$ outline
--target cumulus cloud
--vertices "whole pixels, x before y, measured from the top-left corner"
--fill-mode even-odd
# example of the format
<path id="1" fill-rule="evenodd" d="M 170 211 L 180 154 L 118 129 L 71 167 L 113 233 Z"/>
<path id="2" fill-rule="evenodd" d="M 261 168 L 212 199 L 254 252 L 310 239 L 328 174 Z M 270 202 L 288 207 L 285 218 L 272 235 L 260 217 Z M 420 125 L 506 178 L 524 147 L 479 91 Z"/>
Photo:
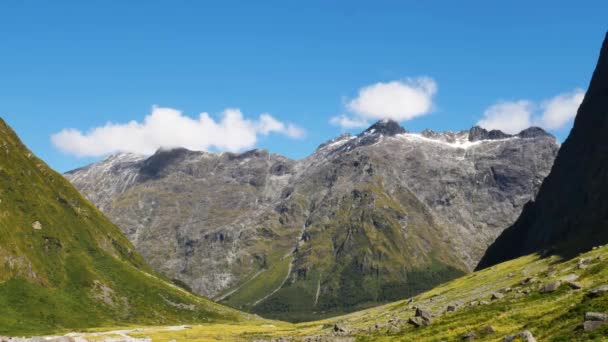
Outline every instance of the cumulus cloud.
<path id="1" fill-rule="evenodd" d="M 257 120 L 246 119 L 239 109 L 226 109 L 216 121 L 207 113 L 201 113 L 197 119 L 186 116 L 178 110 L 170 108 L 153 107 L 152 112 L 146 116 L 143 122 L 131 121 L 127 123 L 108 123 L 103 126 L 94 128 L 85 133 L 75 129 L 65 129 L 51 136 L 51 140 L 57 148 L 66 153 L 78 156 L 101 156 L 118 152 L 129 152 L 143 154 L 151 154 L 160 148 L 184 147 L 193 150 L 207 150 L 214 149 L 224 151 L 240 151 L 254 146 L 259 135 L 267 135 L 273 133 L 277 133 L 293 138 L 299 138 L 304 135 L 304 131 L 295 125 L 282 123 L 267 113 L 261 114 Z"/>
<path id="2" fill-rule="evenodd" d="M 353 118 L 347 116 L 343 114 L 338 116 L 332 117 L 329 122 L 333 125 L 339 126 L 346 129 L 359 128 L 363 128 L 369 126 L 368 121 L 357 117 Z"/>
<path id="3" fill-rule="evenodd" d="M 350 115 L 337 116 L 330 119 L 330 123 L 346 128 L 352 128 L 364 126 L 371 120 L 388 119 L 392 119 L 396 121 L 403 121 L 410 120 L 416 117 L 430 113 L 433 107 L 433 98 L 437 90 L 437 84 L 432 78 L 426 77 L 419 77 L 385 83 L 381 82 L 366 86 L 359 90 L 357 97 L 348 101 L 345 106 Z"/>
<path id="4" fill-rule="evenodd" d="M 522 100 L 521 101 L 511 102 L 501 102 L 491 106 L 484 113 L 484 118 L 477 123 L 477 125 L 490 130 L 497 129 L 511 134 L 516 133 L 531 126 L 531 117 L 533 109 L 532 103 L 528 101 Z"/>
<path id="5" fill-rule="evenodd" d="M 545 128 L 550 129 L 558 129 L 570 122 L 574 118 L 579 107 L 583 100 L 585 94 L 582 89 L 577 89 L 571 92 L 559 95 L 549 100 L 543 102 L 541 106 L 543 113 L 540 119 L 540 125 Z"/>
<path id="6" fill-rule="evenodd" d="M 531 126 L 538 126 L 548 130 L 554 130 L 562 128 L 569 124 L 573 120 L 585 94 L 582 89 L 576 89 L 573 91 L 561 94 L 537 104 L 531 101 L 525 100 L 500 102 L 489 107 L 483 114 L 483 118 L 477 122 L 477 125 L 487 129 L 498 129 L 510 134 L 514 134 Z"/>

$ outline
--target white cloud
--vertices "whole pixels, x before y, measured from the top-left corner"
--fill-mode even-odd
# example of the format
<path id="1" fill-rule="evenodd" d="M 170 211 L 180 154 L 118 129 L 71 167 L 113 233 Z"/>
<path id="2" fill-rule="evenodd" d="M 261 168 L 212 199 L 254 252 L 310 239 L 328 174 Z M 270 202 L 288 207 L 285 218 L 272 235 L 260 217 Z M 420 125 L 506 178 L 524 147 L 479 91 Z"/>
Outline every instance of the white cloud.
<path id="1" fill-rule="evenodd" d="M 570 122 L 574 118 L 579 107 L 583 100 L 585 93 L 582 89 L 577 89 L 569 93 L 561 94 L 549 100 L 543 102 L 541 105 L 543 112 L 539 122 L 542 127 L 549 129 L 558 129 Z"/>
<path id="2" fill-rule="evenodd" d="M 257 120 L 245 119 L 239 109 L 226 109 L 217 121 L 207 113 L 202 113 L 195 119 L 184 115 L 178 110 L 169 108 L 153 107 L 152 112 L 141 122 L 132 121 L 120 124 L 108 123 L 103 126 L 94 128 L 85 133 L 74 129 L 65 129 L 51 136 L 52 143 L 63 152 L 79 156 L 101 156 L 118 152 L 130 152 L 144 154 L 151 154 L 160 148 L 183 147 L 193 150 L 204 150 L 215 149 L 223 151 L 240 151 L 255 146 L 258 135 L 267 135 L 271 133 L 276 133 L 295 138 L 302 137 L 304 133 L 302 129 L 292 124 L 285 124 L 273 118 L 270 114 L 264 113 Z"/>
<path id="3" fill-rule="evenodd" d="M 304 130 L 297 126 L 292 124 L 285 124 L 277 120 L 268 113 L 263 113 L 260 117 L 258 125 L 258 130 L 261 134 L 266 135 L 273 132 L 278 132 L 292 138 L 302 138 L 305 134 Z"/>
<path id="4" fill-rule="evenodd" d="M 489 107 L 484 113 L 482 119 L 477 122 L 477 125 L 487 129 L 498 129 L 510 134 L 514 134 L 531 126 L 538 126 L 548 130 L 554 130 L 562 128 L 569 124 L 575 116 L 578 108 L 584 97 L 584 91 L 581 89 L 576 89 L 571 92 L 560 94 L 550 99 L 542 101 L 540 105 L 533 103 L 535 102 L 525 100 L 500 102 Z"/>
<path id="5" fill-rule="evenodd" d="M 359 128 L 363 128 L 369 126 L 368 121 L 357 117 L 353 118 L 349 117 L 345 115 L 338 115 L 340 116 L 335 116 L 330 119 L 330 123 L 333 125 L 339 126 L 345 129 Z"/>
<path id="6" fill-rule="evenodd" d="M 368 120 L 391 119 L 398 121 L 403 121 L 410 120 L 416 117 L 430 113 L 433 107 L 433 98 L 437 90 L 437 84 L 432 78 L 426 77 L 419 77 L 385 83 L 381 82 L 366 86 L 360 89 L 356 97 L 346 102 L 346 109 L 350 112 L 351 116 L 343 115 L 331 118 L 330 123 L 346 128 L 354 128 L 361 127 L 367 124 Z"/>
<path id="7" fill-rule="evenodd" d="M 531 102 L 523 100 L 515 102 L 500 102 L 488 108 L 484 113 L 484 118 L 476 124 L 489 130 L 496 129 L 512 134 L 517 133 L 531 126 L 531 118 L 533 110 L 533 106 Z"/>

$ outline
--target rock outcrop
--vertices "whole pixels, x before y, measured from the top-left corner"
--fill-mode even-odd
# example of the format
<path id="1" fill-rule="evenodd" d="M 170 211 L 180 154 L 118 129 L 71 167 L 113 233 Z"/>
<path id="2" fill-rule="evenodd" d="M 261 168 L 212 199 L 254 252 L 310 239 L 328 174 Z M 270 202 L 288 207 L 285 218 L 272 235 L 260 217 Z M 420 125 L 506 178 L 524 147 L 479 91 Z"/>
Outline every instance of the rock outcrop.
<path id="1" fill-rule="evenodd" d="M 608 34 L 600 53 L 598 62 L 585 97 L 578 111 L 571 133 L 562 146 L 550 174 L 544 181 L 536 199 L 527 204 L 518 220 L 499 237 L 488 249 L 478 266 L 480 269 L 524 255 L 539 251 L 570 257 L 608 241 L 608 142 Z"/>

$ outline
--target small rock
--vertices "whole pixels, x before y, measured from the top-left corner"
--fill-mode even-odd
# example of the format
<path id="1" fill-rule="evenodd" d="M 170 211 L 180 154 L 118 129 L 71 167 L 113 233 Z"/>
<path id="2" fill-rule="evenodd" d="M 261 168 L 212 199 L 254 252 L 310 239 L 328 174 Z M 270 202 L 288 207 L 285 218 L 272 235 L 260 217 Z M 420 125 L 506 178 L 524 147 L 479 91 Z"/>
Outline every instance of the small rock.
<path id="1" fill-rule="evenodd" d="M 496 332 L 495 328 L 493 326 L 489 325 L 482 328 L 482 332 L 485 334 L 491 334 Z"/>
<path id="2" fill-rule="evenodd" d="M 519 283 L 522 285 L 527 285 L 533 283 L 537 281 L 537 277 L 528 277 L 524 279 Z"/>
<path id="3" fill-rule="evenodd" d="M 583 285 L 581 283 L 574 281 L 569 281 L 565 283 L 571 288 L 576 290 L 584 288 L 583 287 Z"/>
<path id="4" fill-rule="evenodd" d="M 430 322 L 432 319 L 432 314 L 429 312 L 425 310 L 418 308 L 417 308 L 415 313 L 415 317 L 421 317 L 426 320 Z"/>
<path id="5" fill-rule="evenodd" d="M 472 341 L 476 339 L 477 338 L 477 334 L 475 332 L 471 331 L 469 332 L 467 332 L 464 336 L 463 334 L 462 340 L 465 341 Z"/>
<path id="6" fill-rule="evenodd" d="M 605 293 L 608 292 L 608 285 L 603 285 L 592 289 L 587 292 L 587 295 L 591 297 L 596 297 L 600 296 Z"/>
<path id="7" fill-rule="evenodd" d="M 469 304 L 469 306 L 475 306 L 479 305 L 479 302 L 477 301 L 471 301 Z"/>
<path id="8" fill-rule="evenodd" d="M 479 302 L 479 305 L 489 305 L 490 303 L 490 302 L 483 300 Z"/>
<path id="9" fill-rule="evenodd" d="M 333 329 L 334 333 L 341 334 L 347 334 L 348 332 L 348 331 L 345 327 L 340 324 L 336 323 Z"/>
<path id="10" fill-rule="evenodd" d="M 503 298 L 504 296 L 503 294 L 499 293 L 494 293 L 493 295 L 492 293 L 491 300 L 498 300 Z"/>
<path id="11" fill-rule="evenodd" d="M 561 282 L 559 281 L 552 281 L 550 282 L 545 284 L 541 290 L 540 292 L 543 293 L 549 293 L 557 291 L 561 285 Z"/>
<path id="12" fill-rule="evenodd" d="M 42 224 L 38 221 L 36 221 L 32 223 L 32 228 L 36 230 L 41 230 L 42 228 Z"/>
<path id="13" fill-rule="evenodd" d="M 426 326 L 429 325 L 430 322 L 421 317 L 413 317 L 409 318 L 408 322 L 416 327 Z"/>
<path id="14" fill-rule="evenodd" d="M 513 335 L 506 336 L 503 340 L 503 342 L 512 342 L 519 338 L 523 341 L 528 342 L 536 342 L 536 340 L 532 334 L 529 330 L 525 330 L 521 332 L 521 333 Z"/>
<path id="15" fill-rule="evenodd" d="M 390 333 L 394 333 L 392 334 L 396 333 L 400 331 L 399 327 L 393 325 L 389 327 L 388 332 Z"/>
<path id="16" fill-rule="evenodd" d="M 583 324 L 583 329 L 586 331 L 590 331 L 594 330 L 603 325 L 607 323 L 606 322 L 598 321 L 585 321 Z"/>
<path id="17" fill-rule="evenodd" d="M 456 306 L 454 305 L 448 305 L 446 309 L 447 312 L 452 312 L 456 311 Z"/>
<path id="18" fill-rule="evenodd" d="M 524 331 L 520 333 L 520 336 L 523 341 L 528 342 L 536 342 L 536 340 L 533 335 L 529 330 L 524 330 Z"/>
<path id="19" fill-rule="evenodd" d="M 607 322 L 608 320 L 608 315 L 603 313 L 593 312 L 586 312 L 585 315 L 585 320 L 588 321 L 596 321 Z"/>
<path id="20" fill-rule="evenodd" d="M 578 275 L 574 274 L 571 274 L 564 276 L 560 278 L 560 280 L 565 282 L 572 281 L 576 281 L 579 277 Z"/>
<path id="21" fill-rule="evenodd" d="M 528 294 L 532 291 L 529 289 L 525 289 L 521 292 L 524 294 Z"/>

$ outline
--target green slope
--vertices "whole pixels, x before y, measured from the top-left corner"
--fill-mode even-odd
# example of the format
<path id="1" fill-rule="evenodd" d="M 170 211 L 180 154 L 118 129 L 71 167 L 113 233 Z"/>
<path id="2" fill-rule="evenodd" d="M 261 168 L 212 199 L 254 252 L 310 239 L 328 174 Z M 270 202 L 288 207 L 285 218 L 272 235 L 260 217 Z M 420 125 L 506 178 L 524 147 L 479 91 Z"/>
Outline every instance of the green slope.
<path id="1" fill-rule="evenodd" d="M 538 341 L 608 341 L 608 322 L 592 331 L 585 331 L 582 326 L 586 312 L 608 313 L 608 292 L 592 296 L 588 292 L 601 286 L 608 286 L 608 244 L 566 262 L 557 257 L 543 258 L 537 255 L 531 255 L 497 265 L 459 278 L 412 298 L 330 319 L 297 324 L 274 322 L 270 324 L 250 323 L 193 325 L 179 331 L 171 327 L 149 327 L 142 329 L 133 329 L 126 333 L 132 337 L 149 337 L 156 341 L 178 340 L 201 341 L 251 341 L 260 340 L 319 341 L 464 341 L 466 335 L 472 332 L 476 334 L 475 341 L 502 341 L 505 337 L 529 330 Z M 416 306 L 428 311 L 435 316 L 430 325 L 417 328 L 408 323 L 408 319 L 414 316 Z M 564 280 L 556 292 L 542 293 L 541 289 L 549 282 L 574 276 L 583 289 L 572 289 Z M 336 335 L 333 327 L 337 324 L 348 332 Z M 494 300 L 490 299 L 494 293 L 501 293 L 504 297 Z M 457 308 L 452 313 L 446 310 L 451 304 Z M 534 278 L 531 282 L 521 283 L 528 278 Z M 489 325 L 494 331 L 486 330 Z"/>
<path id="2" fill-rule="evenodd" d="M 407 189 L 399 187 L 391 194 L 382 186 L 383 180 L 377 176 L 372 182 L 361 183 L 349 194 L 324 205 L 329 211 L 324 211 L 311 219 L 311 223 L 306 229 L 305 238 L 294 245 L 289 264 L 285 258 L 268 258 L 268 268 L 257 275 L 255 279 L 246 281 L 232 293 L 224 298 L 223 303 L 270 318 L 298 322 L 316 320 L 362 309 L 415 295 L 465 274 L 466 268 L 450 249 L 447 239 L 427 208 Z M 305 206 L 295 197 L 293 205 Z M 403 219 L 407 217 L 407 228 L 403 227 Z"/>
<path id="3" fill-rule="evenodd" d="M 168 324 L 180 322 L 202 322 L 244 319 L 248 316 L 193 295 L 156 277 L 130 243 L 114 225 L 76 191 L 70 183 L 35 156 L 22 144 L 16 134 L 0 118 L 0 334 L 36 334 L 89 327 L 125 324 Z"/>

